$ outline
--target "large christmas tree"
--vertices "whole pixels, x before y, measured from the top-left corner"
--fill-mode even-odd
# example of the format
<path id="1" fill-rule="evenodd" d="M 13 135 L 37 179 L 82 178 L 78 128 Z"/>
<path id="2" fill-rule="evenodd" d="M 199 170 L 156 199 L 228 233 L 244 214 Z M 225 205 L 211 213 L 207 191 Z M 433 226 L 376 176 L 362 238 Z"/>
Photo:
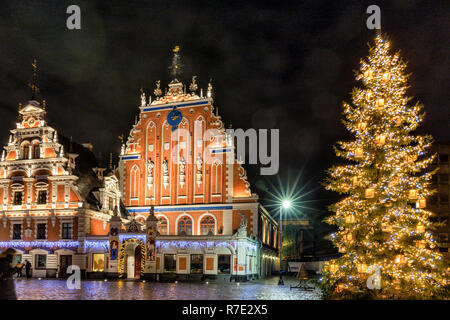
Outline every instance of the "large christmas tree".
<path id="1" fill-rule="evenodd" d="M 411 98 L 406 95 L 408 76 L 405 72 L 406 63 L 400 59 L 399 53 L 390 54 L 389 42 L 381 34 L 375 38 L 375 47 L 370 47 L 368 59 L 361 61 L 361 67 L 356 73 L 356 79 L 362 81 L 363 86 L 352 91 L 352 104 L 343 103 L 346 128 L 356 137 L 353 141 L 339 142 L 335 151 L 338 156 L 350 160 L 351 164 L 331 167 L 325 188 L 347 195 L 341 200 L 330 207 L 334 214 L 325 221 L 337 227 L 337 231 L 329 236 L 342 254 L 340 258 L 327 262 L 323 270 L 323 281 L 327 293 L 334 297 L 349 298 L 417 298 L 438 297 L 445 293 L 446 274 L 442 255 L 437 252 L 435 241 L 430 231 L 435 227 L 430 221 L 433 212 L 426 210 L 426 200 L 432 193 L 430 182 L 433 172 L 425 171 L 436 155 L 429 156 L 425 152 L 432 144 L 432 136 L 411 135 L 423 119 L 424 115 L 421 104 L 408 105 Z"/>

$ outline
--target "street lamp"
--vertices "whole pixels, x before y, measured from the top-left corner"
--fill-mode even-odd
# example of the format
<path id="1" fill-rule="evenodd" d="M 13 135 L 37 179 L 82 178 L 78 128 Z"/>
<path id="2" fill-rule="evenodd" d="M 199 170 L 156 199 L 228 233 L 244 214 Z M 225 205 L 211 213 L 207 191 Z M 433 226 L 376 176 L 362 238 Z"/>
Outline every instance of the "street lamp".
<path id="1" fill-rule="evenodd" d="M 282 206 L 280 206 L 280 214 L 279 233 L 279 239 L 280 243 L 279 254 L 280 272 L 280 276 L 279 280 L 278 285 L 284 285 L 284 282 L 282 278 L 282 232 L 282 209 L 289 209 L 291 205 L 291 201 L 287 199 L 286 199 L 282 201 Z"/>

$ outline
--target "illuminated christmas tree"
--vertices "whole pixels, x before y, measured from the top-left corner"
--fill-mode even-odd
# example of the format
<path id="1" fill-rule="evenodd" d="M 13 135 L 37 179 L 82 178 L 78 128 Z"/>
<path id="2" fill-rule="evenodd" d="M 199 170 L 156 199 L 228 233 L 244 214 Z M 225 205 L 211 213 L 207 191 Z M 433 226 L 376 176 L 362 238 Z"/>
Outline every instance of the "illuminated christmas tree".
<path id="1" fill-rule="evenodd" d="M 326 188 L 347 196 L 330 208 L 335 214 L 326 219 L 328 223 L 337 226 L 337 231 L 329 236 L 343 256 L 325 263 L 322 281 L 326 292 L 333 297 L 350 298 L 420 298 L 437 297 L 444 293 L 446 279 L 443 257 L 436 250 L 436 245 L 431 232 L 435 226 L 429 221 L 432 213 L 426 209 L 426 200 L 432 193 L 430 182 L 433 172 L 425 172 L 436 155 L 428 156 L 425 152 L 432 143 L 432 136 L 410 135 L 424 118 L 421 104 L 407 105 L 411 98 L 406 95 L 408 77 L 405 73 L 406 63 L 400 59 L 399 53 L 390 54 L 390 43 L 381 34 L 375 38 L 375 46 L 370 48 L 367 60 L 362 60 L 360 70 L 356 72 L 356 79 L 362 81 L 363 87 L 354 89 L 352 93 L 352 104 L 344 103 L 344 124 L 355 137 L 354 141 L 340 142 L 335 150 L 338 156 L 350 160 L 351 164 L 329 168 Z"/>

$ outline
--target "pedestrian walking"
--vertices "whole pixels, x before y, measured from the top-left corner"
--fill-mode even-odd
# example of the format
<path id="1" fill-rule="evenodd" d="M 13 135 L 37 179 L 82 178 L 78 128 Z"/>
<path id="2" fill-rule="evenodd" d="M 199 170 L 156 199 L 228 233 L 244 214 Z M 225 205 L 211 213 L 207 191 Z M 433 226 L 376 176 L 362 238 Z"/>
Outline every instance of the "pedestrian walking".
<path id="1" fill-rule="evenodd" d="M 17 300 L 15 292 L 14 282 L 12 278 L 13 273 L 14 269 L 12 265 L 13 258 L 15 254 L 15 250 L 11 248 L 4 250 L 0 255 L 0 300 Z"/>
<path id="2" fill-rule="evenodd" d="M 27 260 L 25 260 L 25 266 L 26 276 L 28 280 L 31 276 L 31 263 Z"/>

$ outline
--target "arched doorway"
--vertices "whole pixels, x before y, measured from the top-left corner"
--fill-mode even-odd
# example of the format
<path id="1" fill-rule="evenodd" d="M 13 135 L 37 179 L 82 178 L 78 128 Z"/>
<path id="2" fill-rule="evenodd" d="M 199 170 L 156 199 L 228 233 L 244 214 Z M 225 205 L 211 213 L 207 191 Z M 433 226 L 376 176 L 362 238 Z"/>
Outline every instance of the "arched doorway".
<path id="1" fill-rule="evenodd" d="M 125 249 L 125 272 L 128 279 L 136 279 L 140 278 L 142 258 L 142 244 L 135 242 L 127 242 Z"/>

